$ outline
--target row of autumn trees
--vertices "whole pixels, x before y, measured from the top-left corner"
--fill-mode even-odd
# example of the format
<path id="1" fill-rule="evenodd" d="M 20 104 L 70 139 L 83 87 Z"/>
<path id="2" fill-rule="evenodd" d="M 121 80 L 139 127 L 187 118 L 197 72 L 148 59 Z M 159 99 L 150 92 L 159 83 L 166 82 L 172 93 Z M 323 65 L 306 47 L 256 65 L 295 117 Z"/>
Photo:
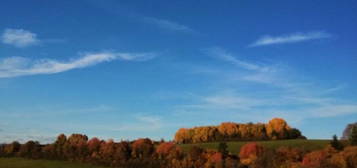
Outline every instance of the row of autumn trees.
<path id="1" fill-rule="evenodd" d="M 320 150 L 310 151 L 305 150 L 300 148 L 282 147 L 275 149 L 271 149 L 265 148 L 257 143 L 248 143 L 242 147 L 239 154 L 241 166 L 242 165 L 253 168 L 357 168 L 357 146 L 346 145 L 339 149 L 334 148 L 332 145 L 328 145 L 324 148 Z"/>
<path id="2" fill-rule="evenodd" d="M 235 155 L 228 154 L 226 148 L 220 151 L 210 151 L 197 147 L 191 148 L 188 152 L 184 152 L 179 146 L 172 142 L 163 142 L 165 141 L 156 142 L 146 138 L 129 141 L 114 142 L 113 140 L 104 141 L 97 138 L 93 138 L 89 140 L 87 136 L 79 134 L 72 134 L 71 136 L 67 137 L 61 133 L 53 144 L 42 145 L 37 142 L 29 141 L 27 143 L 23 144 L 16 142 L 9 144 L 0 145 L 0 157 L 21 157 L 33 159 L 39 159 L 62 160 L 73 161 L 113 167 L 118 168 L 192 168 L 237 167 L 240 165 L 239 158 Z"/>
<path id="3" fill-rule="evenodd" d="M 114 142 L 113 140 L 101 140 L 97 138 L 88 139 L 87 135 L 77 134 L 73 134 L 68 137 L 62 134 L 58 136 L 55 142 L 51 144 L 42 145 L 34 141 L 29 141 L 23 145 L 17 142 L 0 145 L 0 157 L 21 157 L 33 159 L 42 159 L 63 160 L 88 163 L 119 168 L 357 168 L 357 127 L 353 127 L 349 136 L 349 141 L 339 141 L 335 135 L 334 140 L 327 146 L 323 149 L 314 151 L 298 147 L 294 148 L 282 146 L 276 149 L 267 148 L 255 142 L 248 143 L 241 147 L 238 153 L 228 153 L 226 142 L 221 142 L 217 150 L 204 149 L 196 146 L 191 147 L 187 150 L 182 150 L 182 145 L 173 142 L 155 141 L 145 138 L 129 141 Z M 292 130 L 280 119 L 272 119 L 266 126 L 267 132 L 276 132 L 275 135 L 282 135 L 280 130 Z"/>
<path id="4" fill-rule="evenodd" d="M 88 163 L 119 168 L 357 168 L 357 146 L 353 146 L 357 140 L 353 136 L 350 143 L 342 143 L 336 139 L 323 149 L 314 151 L 305 150 L 304 148 L 280 147 L 276 149 L 267 148 L 255 142 L 248 143 L 241 147 L 239 154 L 233 154 L 228 152 L 226 143 L 221 142 L 217 150 L 204 149 L 196 146 L 191 147 L 188 151 L 184 151 L 177 145 L 171 142 L 155 142 L 148 139 L 138 139 L 134 141 L 127 141 L 115 142 L 111 140 L 105 141 L 94 138 L 88 140 L 87 136 L 79 134 L 73 134 L 67 138 L 62 133 L 53 144 L 41 145 L 37 142 L 29 141 L 23 145 L 16 142 L 4 145 L 0 145 L 0 157 L 22 157 L 34 159 L 49 159 L 64 160 Z"/>
<path id="5" fill-rule="evenodd" d="M 199 143 L 206 142 L 225 141 L 229 141 L 264 140 L 292 139 L 305 138 L 298 129 L 292 128 L 288 125 L 286 121 L 280 118 L 274 118 L 266 124 L 260 123 L 255 124 L 251 123 L 244 124 L 231 122 L 224 122 L 217 126 L 205 126 L 190 128 L 181 128 L 176 132 L 175 137 L 175 142 L 180 143 Z"/>

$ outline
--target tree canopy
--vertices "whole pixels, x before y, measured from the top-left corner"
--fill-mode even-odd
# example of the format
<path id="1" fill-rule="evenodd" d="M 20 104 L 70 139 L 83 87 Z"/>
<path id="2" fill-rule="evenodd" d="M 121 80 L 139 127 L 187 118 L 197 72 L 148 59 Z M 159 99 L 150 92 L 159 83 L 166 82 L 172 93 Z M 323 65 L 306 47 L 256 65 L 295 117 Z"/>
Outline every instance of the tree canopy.
<path id="1" fill-rule="evenodd" d="M 288 139 L 292 139 L 303 138 L 300 131 L 295 128 L 291 128 L 284 119 L 278 118 L 274 118 L 266 124 L 260 123 L 252 124 L 254 123 L 246 123 L 246 124 L 230 122 L 224 122 L 217 126 L 203 126 L 191 128 L 181 128 L 176 132 L 175 137 L 175 142 L 180 143 L 199 143 L 204 142 L 225 141 L 248 140 L 269 140 Z"/>

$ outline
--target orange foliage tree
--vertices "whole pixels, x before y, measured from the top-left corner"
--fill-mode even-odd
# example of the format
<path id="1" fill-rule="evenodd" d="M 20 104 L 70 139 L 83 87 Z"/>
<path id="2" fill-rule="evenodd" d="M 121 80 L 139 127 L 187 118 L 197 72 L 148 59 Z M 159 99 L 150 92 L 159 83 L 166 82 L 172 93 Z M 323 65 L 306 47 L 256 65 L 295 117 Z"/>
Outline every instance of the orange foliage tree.
<path id="1" fill-rule="evenodd" d="M 239 139 L 240 137 L 239 124 L 231 122 L 223 122 L 225 123 L 221 123 L 218 127 L 218 130 L 220 134 L 224 136 L 224 138 L 228 138 L 233 140 L 234 139 Z"/>
<path id="2" fill-rule="evenodd" d="M 280 139 L 294 139 L 302 137 L 300 131 L 294 128 L 291 128 L 286 122 L 286 121 L 280 118 L 275 118 L 270 120 L 268 124 L 259 123 L 253 124 L 254 123 L 242 124 L 230 122 L 224 122 L 217 126 L 205 126 L 190 128 L 181 128 L 176 132 L 175 137 L 175 143 L 196 143 L 218 141 L 246 140 L 262 140 L 273 139 L 271 140 Z"/>
<path id="3" fill-rule="evenodd" d="M 274 119 L 270 120 L 268 124 L 266 124 L 266 131 L 269 138 L 274 139 L 284 139 L 288 137 L 288 130 L 290 130 L 291 129 L 286 122 L 286 121 L 280 118 L 272 118 Z"/>

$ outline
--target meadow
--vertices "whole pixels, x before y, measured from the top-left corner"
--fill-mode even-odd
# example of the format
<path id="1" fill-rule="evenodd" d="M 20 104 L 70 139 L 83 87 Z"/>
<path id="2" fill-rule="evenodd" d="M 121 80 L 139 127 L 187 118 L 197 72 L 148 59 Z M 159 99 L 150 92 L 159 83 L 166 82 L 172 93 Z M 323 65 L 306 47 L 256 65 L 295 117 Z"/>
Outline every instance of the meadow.
<path id="1" fill-rule="evenodd" d="M 274 149 L 276 149 L 283 146 L 286 147 L 295 147 L 306 150 L 310 151 L 322 149 L 332 140 L 311 140 L 297 139 L 293 139 L 291 140 L 282 140 L 262 141 L 258 141 L 256 142 L 267 148 Z M 202 148 L 208 149 L 217 150 L 219 145 L 219 142 L 210 142 L 208 143 L 188 144 L 181 144 L 180 147 L 186 152 L 188 152 L 191 147 L 196 145 Z M 238 154 L 241 147 L 246 144 L 251 142 L 253 141 L 233 141 L 231 142 L 226 142 L 228 151 L 233 154 Z"/>
<path id="2" fill-rule="evenodd" d="M 106 167 L 95 166 L 87 164 L 74 163 L 66 161 L 62 161 L 44 160 L 36 160 L 20 158 L 0 158 L 0 167 L 3 168 L 104 168 Z"/>

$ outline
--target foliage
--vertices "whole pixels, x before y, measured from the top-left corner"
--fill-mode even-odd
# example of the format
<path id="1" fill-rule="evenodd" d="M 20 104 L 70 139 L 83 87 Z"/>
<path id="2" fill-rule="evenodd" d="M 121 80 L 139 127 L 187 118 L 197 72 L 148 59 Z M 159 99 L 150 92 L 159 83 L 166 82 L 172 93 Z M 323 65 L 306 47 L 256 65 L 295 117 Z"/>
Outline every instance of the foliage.
<path id="1" fill-rule="evenodd" d="M 357 126 L 353 126 L 351 130 L 351 133 L 349 137 L 349 141 L 351 145 L 356 146 L 357 146 Z"/>
<path id="2" fill-rule="evenodd" d="M 6 156 L 16 156 L 16 155 L 20 150 L 21 144 L 19 142 L 15 141 L 3 147 L 3 155 Z"/>
<path id="3" fill-rule="evenodd" d="M 248 165 L 254 164 L 254 163 L 257 159 L 259 157 L 263 154 L 264 150 L 264 147 L 254 142 L 253 143 L 249 143 L 243 146 L 240 151 L 239 155 L 240 159 L 243 164 Z"/>
<path id="4" fill-rule="evenodd" d="M 347 147 L 339 154 L 341 154 L 344 161 L 346 165 L 346 167 L 351 168 L 357 168 L 357 147 L 355 146 L 351 147 Z"/>
<path id="5" fill-rule="evenodd" d="M 286 121 L 280 118 L 275 118 L 270 120 L 268 124 L 257 123 L 257 124 L 250 123 L 244 124 L 229 122 L 224 122 L 217 126 L 205 126 L 190 128 L 181 128 L 176 132 L 175 137 L 175 142 L 182 144 L 189 143 L 216 142 L 214 141 L 231 141 L 254 140 L 265 140 L 292 139 L 303 138 L 300 131 L 298 129 L 292 128 L 286 123 Z"/>
<path id="6" fill-rule="evenodd" d="M 266 124 L 256 124 L 250 123 L 246 124 L 224 123 L 218 126 L 197 127 L 190 129 L 181 128 L 175 136 L 176 142 L 154 141 L 147 138 L 142 138 L 132 141 L 124 141 L 116 142 L 113 140 L 101 140 L 95 137 L 89 140 L 86 135 L 78 134 L 73 134 L 68 137 L 63 134 L 59 135 L 54 143 L 50 144 L 42 145 L 34 141 L 29 141 L 23 144 L 16 142 L 0 145 L 0 157 L 19 157 L 37 159 L 46 159 L 70 161 L 120 168 L 133 168 L 137 167 L 150 168 L 234 168 L 242 167 L 257 168 L 329 168 L 356 168 L 357 164 L 357 146 L 352 146 L 344 145 L 334 136 L 332 141 L 324 140 L 307 140 L 301 139 L 281 140 L 281 139 L 302 137 L 300 131 L 289 127 L 285 121 L 277 117 Z M 248 141 L 225 142 L 227 140 L 242 140 L 244 139 Z M 207 141 L 220 141 L 212 143 L 199 143 Z M 351 134 L 351 145 L 353 145 L 353 134 Z M 254 139 L 262 140 L 258 142 L 250 142 Z M 3 168 L 6 163 L 2 165 L 0 160 L 0 167 Z M 183 144 L 190 142 L 194 144 Z"/>
<path id="7" fill-rule="evenodd" d="M 40 158 L 41 152 L 41 148 L 39 144 L 39 142 L 29 141 L 28 142 L 22 145 L 21 146 L 18 153 L 19 156 L 29 158 Z"/>
<path id="8" fill-rule="evenodd" d="M 218 152 L 220 152 L 224 158 L 225 157 L 229 154 L 228 153 L 227 147 L 228 149 L 227 143 L 223 142 L 220 142 L 218 146 Z"/>
<path id="9" fill-rule="evenodd" d="M 154 147 L 153 143 L 150 139 L 146 138 L 142 139 L 139 139 L 133 142 L 132 147 L 132 156 L 137 158 L 141 158 L 150 156 L 153 152 L 154 151 Z"/>
<path id="10" fill-rule="evenodd" d="M 176 145 L 174 143 L 170 142 L 165 142 L 161 143 L 161 144 L 157 146 L 156 151 L 156 152 L 161 158 L 169 155 L 172 151 L 177 149 Z"/>
<path id="11" fill-rule="evenodd" d="M 338 150 L 342 150 L 343 149 L 343 145 L 338 139 L 336 135 L 335 136 L 334 134 L 333 139 L 330 143 L 330 144 L 334 149 Z"/>
<path id="12" fill-rule="evenodd" d="M 303 159 L 302 164 L 303 166 L 307 167 L 311 167 L 315 168 L 322 167 L 322 163 L 323 165 L 327 159 L 328 155 L 328 153 L 326 151 L 322 150 L 320 151 L 316 151 L 306 154 Z"/>
<path id="13" fill-rule="evenodd" d="M 345 128 L 343 132 L 342 137 L 341 139 L 344 140 L 348 140 L 350 136 L 352 128 L 355 126 L 357 126 L 357 122 L 349 124 L 345 127 Z"/>

